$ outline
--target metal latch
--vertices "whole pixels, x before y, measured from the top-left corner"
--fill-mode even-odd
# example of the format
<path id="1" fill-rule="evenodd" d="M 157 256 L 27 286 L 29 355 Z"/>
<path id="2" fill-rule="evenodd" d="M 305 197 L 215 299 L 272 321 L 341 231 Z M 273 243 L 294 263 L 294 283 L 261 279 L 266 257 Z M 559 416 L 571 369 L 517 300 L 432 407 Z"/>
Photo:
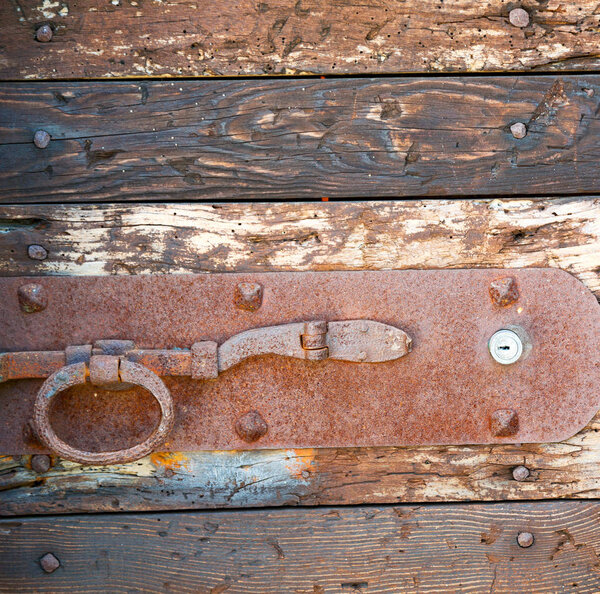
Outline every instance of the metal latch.
<path id="1" fill-rule="evenodd" d="M 400 329 L 370 320 L 335 321 L 330 323 L 321 320 L 254 329 L 235 335 L 220 346 L 214 341 L 195 342 L 190 349 L 136 349 L 133 340 L 98 340 L 92 345 L 69 346 L 63 351 L 16 352 L 0 354 L 0 381 L 48 377 L 37 394 L 33 409 L 33 420 L 36 436 L 53 452 L 67 459 L 83 463 L 108 464 L 139 459 L 164 442 L 174 424 L 174 407 L 171 394 L 159 376 L 188 376 L 195 380 L 215 380 L 220 373 L 251 357 L 274 355 L 317 361 L 328 359 L 365 363 L 392 361 L 410 352 L 412 340 Z M 60 439 L 52 427 L 49 414 L 55 397 L 67 389 L 85 383 L 111 390 L 135 386 L 146 389 L 160 406 L 160 423 L 144 442 L 123 450 L 99 453 L 80 450 Z"/>
<path id="2" fill-rule="evenodd" d="M 573 276 L 555 269 L 515 270 L 437 270 L 78 277 L 0 278 L 0 415 L 0 453 L 9 454 L 52 452 L 78 462 L 100 464 L 134 460 L 158 448 L 171 450 L 545 442 L 563 440 L 580 430 L 600 408 L 600 307 L 595 297 Z"/>

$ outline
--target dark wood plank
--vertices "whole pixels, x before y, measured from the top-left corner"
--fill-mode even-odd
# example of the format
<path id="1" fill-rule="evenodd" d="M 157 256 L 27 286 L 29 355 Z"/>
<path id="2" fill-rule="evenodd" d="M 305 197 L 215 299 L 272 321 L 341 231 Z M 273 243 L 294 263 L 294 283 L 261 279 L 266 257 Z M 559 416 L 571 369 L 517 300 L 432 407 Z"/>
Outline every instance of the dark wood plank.
<path id="1" fill-rule="evenodd" d="M 525 70 L 575 70 L 599 68 L 597 32 L 600 23 L 596 0 L 555 0 L 514 2 L 507 0 L 470 1 L 413 0 L 398 2 L 392 0 L 356 1 L 285 0 L 217 2 L 167 0 L 155 1 L 112 0 L 99 3 L 95 0 L 62 1 L 14 0 L 0 2 L 0 22 L 4 25 L 0 55 L 0 79 L 138 76 L 196 76 L 316 73 L 321 74 Z M 510 9 L 522 6 L 530 15 L 529 25 L 523 29 L 510 24 Z M 49 23 L 54 32 L 51 43 L 35 42 L 36 28 Z"/>
<path id="2" fill-rule="evenodd" d="M 490 504 L 302 509 L 131 515 L 73 516 L 0 521 L 0 588 L 6 592 L 140 592 L 263 593 L 388 592 L 493 592 L 497 593 L 564 592 L 592 593 L 600 590 L 600 504 L 579 502 L 544 502 L 513 504 Z M 50 575 L 42 570 L 38 560 L 50 551 L 61 565 Z M 534 543 L 526 549 L 517 545 L 517 536 L 524 531 L 533 535 Z"/>
<path id="3" fill-rule="evenodd" d="M 0 275 L 71 274 L 131 274 L 300 270 L 555 266 L 571 272 L 600 298 L 600 198 L 451 201 L 335 202 L 312 204 L 173 204 L 0 206 L 0 252 L 8 256 L 0 260 Z M 539 499 L 565 497 L 600 498 L 600 420 L 599 416 L 579 434 L 564 443 L 508 446 L 336 449 L 223 453 L 219 452 L 169 453 L 126 465 L 92 468 L 57 460 L 49 471 L 39 474 L 32 470 L 30 457 L 3 457 L 0 463 L 0 514 L 16 514 L 297 505 L 381 503 L 412 501 Z M 49 252 L 45 261 L 28 258 L 29 245 L 40 245 Z M 526 465 L 532 474 L 524 482 L 515 481 L 511 473 L 517 465 Z"/>
<path id="4" fill-rule="evenodd" d="M 598 160 L 600 156 L 600 77 L 591 75 L 481 78 L 288 80 L 277 79 L 244 81 L 4 84 L 0 86 L 0 199 L 4 201 L 95 201 L 211 199 L 254 200 L 336 197 L 377 197 L 572 194 L 599 191 Z M 46 149 L 36 148 L 32 141 L 35 130 L 44 129 L 53 137 Z M 525 139 L 514 138 L 509 127 L 516 122 L 525 122 L 529 130 Z"/>

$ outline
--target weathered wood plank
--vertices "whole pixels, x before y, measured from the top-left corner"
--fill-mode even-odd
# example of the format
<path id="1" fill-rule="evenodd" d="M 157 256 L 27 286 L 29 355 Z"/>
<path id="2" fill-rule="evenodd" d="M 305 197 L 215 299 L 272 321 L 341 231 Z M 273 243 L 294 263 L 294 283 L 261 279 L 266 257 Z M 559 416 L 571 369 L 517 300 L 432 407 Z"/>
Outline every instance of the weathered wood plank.
<path id="1" fill-rule="evenodd" d="M 283 80 L 147 82 L 25 83 L 0 85 L 0 200 L 6 202 L 42 201 L 209 200 L 439 196 L 532 195 L 596 193 L 599 186 L 597 161 L 600 157 L 600 76 L 479 77 L 475 78 Z M 44 129 L 53 137 L 46 149 L 36 148 L 32 140 L 37 129 Z M 510 125 L 524 121 L 529 132 L 519 140 L 511 134 Z"/>
<path id="2" fill-rule="evenodd" d="M 394 202 L 235 204 L 34 205 L 0 207 L 0 252 L 8 256 L 0 260 L 0 275 L 68 274 L 128 274 L 300 270 L 555 266 L 571 272 L 600 298 L 600 198 L 570 198 L 557 200 L 398 201 Z M 0 474 L 0 514 L 14 514 L 166 509 L 422 501 L 531 499 L 559 497 L 600 498 L 600 415 L 585 430 L 565 443 L 517 446 L 429 448 L 382 448 L 213 453 L 208 452 L 159 454 L 131 464 L 100 468 L 87 468 L 60 460 L 45 474 L 32 471 L 29 457 L 1 459 Z M 523 463 L 532 471 L 523 483 L 512 479 L 512 468 Z M 45 261 L 28 258 L 29 245 L 41 245 L 49 252 Z"/>
<path id="3" fill-rule="evenodd" d="M 130 515 L 76 516 L 1 521 L 0 590 L 8 592 L 87 592 L 94 591 L 127 592 L 272 592 L 322 593 L 329 592 L 475 592 L 516 593 L 572 591 L 591 594 L 600 590 L 600 504 L 579 502 L 542 502 L 538 503 L 449 505 L 272 510 Z M 50 551 L 61 565 L 52 573 L 44 573 L 38 560 Z M 517 536 L 525 531 L 533 535 L 533 544 L 526 549 L 517 544 Z"/>
<path id="4" fill-rule="evenodd" d="M 0 2 L 0 20 L 3 24 L 3 39 L 0 51 L 0 79 L 148 76 L 197 76 L 313 73 L 317 74 L 527 70 L 570 70 L 593 69 L 599 66 L 597 34 L 600 21 L 596 0 L 555 0 L 514 2 L 507 0 L 469 1 L 412 0 L 400 2 L 380 0 L 365 3 L 354 1 L 285 0 L 222 2 L 163 0 L 159 2 L 116 0 L 99 4 L 94 0 L 62 1 L 23 0 Z M 521 5 L 530 13 L 529 25 L 523 28 L 513 26 L 508 19 L 510 10 Z M 35 40 L 36 28 L 49 23 L 53 30 L 52 42 L 40 43 Z"/>

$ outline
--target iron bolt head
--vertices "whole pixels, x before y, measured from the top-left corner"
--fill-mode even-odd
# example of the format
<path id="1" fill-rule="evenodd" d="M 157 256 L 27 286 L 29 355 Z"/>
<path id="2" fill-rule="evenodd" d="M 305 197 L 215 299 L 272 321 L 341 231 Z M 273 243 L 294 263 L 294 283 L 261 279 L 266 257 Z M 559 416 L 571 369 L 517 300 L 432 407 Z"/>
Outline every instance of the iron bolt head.
<path id="1" fill-rule="evenodd" d="M 524 138 L 527 134 L 527 128 L 525 124 L 521 122 L 517 122 L 510 126 L 510 130 L 514 138 L 519 139 Z"/>
<path id="2" fill-rule="evenodd" d="M 43 288 L 41 285 L 34 283 L 31 283 L 20 286 L 18 290 L 18 299 L 21 310 L 25 313 L 34 313 L 42 311 L 47 307 L 47 298 Z"/>
<path id="3" fill-rule="evenodd" d="M 530 476 L 530 472 L 528 468 L 521 465 L 516 467 L 512 471 L 513 480 L 520 481 L 526 480 Z"/>
<path id="4" fill-rule="evenodd" d="M 526 10 L 520 8 L 516 8 L 511 10 L 509 14 L 509 20 L 512 25 L 516 27 L 523 28 L 529 26 L 530 17 Z"/>
<path id="5" fill-rule="evenodd" d="M 46 472 L 50 469 L 51 465 L 51 458 L 47 455 L 33 455 L 31 459 L 31 466 L 34 471 L 41 474 Z"/>
<path id="6" fill-rule="evenodd" d="M 51 42 L 53 35 L 53 31 L 50 25 L 44 24 L 37 29 L 35 35 L 37 42 Z"/>
<path id="7" fill-rule="evenodd" d="M 529 532 L 520 532 L 517 537 L 517 542 L 519 546 L 523 548 L 527 548 L 533 545 L 535 540 L 533 534 Z"/>
<path id="8" fill-rule="evenodd" d="M 493 304 L 502 307 L 507 307 L 518 301 L 519 295 L 518 286 L 514 277 L 506 277 L 502 278 L 496 279 L 490 283 L 489 292 Z"/>
<path id="9" fill-rule="evenodd" d="M 34 135 L 33 141 L 36 147 L 40 149 L 43 149 L 47 147 L 49 143 L 51 138 L 48 132 L 41 130 L 37 130 Z"/>
<path id="10" fill-rule="evenodd" d="M 40 564 L 43 570 L 47 573 L 51 573 L 60 567 L 60 563 L 58 559 L 51 553 L 46 553 L 40 560 Z"/>
<path id="11" fill-rule="evenodd" d="M 258 310 L 262 306 L 263 293 L 263 289 L 261 285 L 257 283 L 250 283 L 242 282 L 237 285 L 234 298 L 235 306 L 239 309 L 253 312 Z"/>
<path id="12" fill-rule="evenodd" d="M 490 419 L 490 428 L 493 435 L 497 437 L 509 437 L 515 435 L 519 429 L 519 421 L 517 412 L 511 409 L 500 409 L 493 412 Z"/>
<path id="13" fill-rule="evenodd" d="M 257 411 L 250 411 L 238 419 L 235 425 L 235 430 L 241 439 L 250 443 L 256 441 L 266 434 L 268 430 L 268 425 Z"/>
<path id="14" fill-rule="evenodd" d="M 47 250 L 41 245 L 35 244 L 28 246 L 28 255 L 30 259 L 37 260 L 44 260 L 47 258 L 48 254 Z"/>
<path id="15" fill-rule="evenodd" d="M 495 361 L 503 365 L 507 365 L 512 364 L 519 360 L 523 353 L 523 344 L 521 338 L 512 330 L 503 329 L 496 332 L 490 339 L 488 343 L 489 352 Z"/>

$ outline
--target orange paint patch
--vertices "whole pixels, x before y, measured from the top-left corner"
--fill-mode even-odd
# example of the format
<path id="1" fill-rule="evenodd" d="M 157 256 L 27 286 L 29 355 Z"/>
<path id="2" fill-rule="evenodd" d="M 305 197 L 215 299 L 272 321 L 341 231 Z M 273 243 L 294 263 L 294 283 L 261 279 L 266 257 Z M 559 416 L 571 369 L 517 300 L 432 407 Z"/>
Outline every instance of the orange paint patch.
<path id="1" fill-rule="evenodd" d="M 178 452 L 172 452 L 168 453 L 162 452 L 159 452 L 151 454 L 150 459 L 151 463 L 157 468 L 161 468 L 175 470 L 183 469 L 188 470 L 189 458 Z"/>
<path id="2" fill-rule="evenodd" d="M 306 480 L 309 476 L 311 472 L 315 470 L 315 449 L 295 449 L 290 451 L 290 455 L 285 463 L 285 467 L 293 478 L 300 480 Z"/>

